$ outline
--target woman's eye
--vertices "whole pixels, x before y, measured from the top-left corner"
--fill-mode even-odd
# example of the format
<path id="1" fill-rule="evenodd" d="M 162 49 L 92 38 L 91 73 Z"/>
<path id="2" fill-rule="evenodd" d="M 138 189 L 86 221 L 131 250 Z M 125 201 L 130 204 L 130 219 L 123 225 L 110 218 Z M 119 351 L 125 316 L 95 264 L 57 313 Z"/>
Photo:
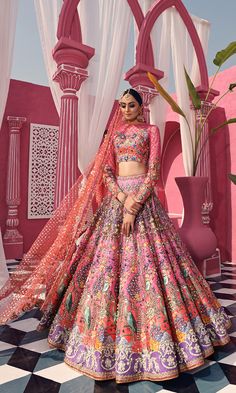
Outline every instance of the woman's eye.
<path id="1" fill-rule="evenodd" d="M 135 106 L 135 104 L 130 104 L 129 106 L 130 108 L 134 108 Z"/>

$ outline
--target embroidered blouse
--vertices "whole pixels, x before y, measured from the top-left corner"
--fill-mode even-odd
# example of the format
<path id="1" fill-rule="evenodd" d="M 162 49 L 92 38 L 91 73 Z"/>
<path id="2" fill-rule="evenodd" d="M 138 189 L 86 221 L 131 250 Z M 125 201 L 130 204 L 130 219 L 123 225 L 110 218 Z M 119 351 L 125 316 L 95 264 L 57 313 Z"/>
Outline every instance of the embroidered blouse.
<path id="1" fill-rule="evenodd" d="M 142 203 L 149 197 L 153 190 L 155 184 L 159 177 L 160 157 L 160 137 L 158 128 L 155 126 L 145 124 L 131 125 L 126 124 L 114 133 L 113 146 L 112 154 L 109 158 L 109 162 L 105 165 L 103 178 L 110 192 L 116 197 L 121 190 L 118 185 L 116 179 L 116 168 L 118 168 L 118 163 L 126 161 L 135 161 L 144 163 L 147 167 L 147 172 L 144 181 L 137 191 L 133 196 L 136 201 Z"/>

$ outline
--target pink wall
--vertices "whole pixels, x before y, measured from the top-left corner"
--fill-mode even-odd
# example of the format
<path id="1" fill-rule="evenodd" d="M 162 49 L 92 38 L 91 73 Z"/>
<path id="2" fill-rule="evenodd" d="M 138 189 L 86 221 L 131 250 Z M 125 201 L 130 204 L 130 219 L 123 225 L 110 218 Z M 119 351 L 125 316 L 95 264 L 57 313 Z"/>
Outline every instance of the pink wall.
<path id="1" fill-rule="evenodd" d="M 211 225 L 218 239 L 218 245 L 221 251 L 222 260 L 229 260 L 236 261 L 236 187 L 228 180 L 227 175 L 229 172 L 236 173 L 236 125 L 232 124 L 223 128 L 210 138 L 211 167 L 212 177 L 213 199 L 214 206 L 211 216 Z M 173 111 L 169 110 L 167 118 L 166 131 L 163 148 L 162 167 L 162 181 L 165 189 L 166 201 L 165 205 L 169 213 L 175 213 L 181 215 L 182 211 L 182 201 L 174 179 L 175 176 L 184 176 L 181 148 L 180 135 L 178 131 L 178 117 Z M 210 128 L 222 123 L 227 118 L 236 117 L 236 92 L 228 94 L 219 104 L 221 106 L 215 110 L 209 122 Z M 236 78 L 236 67 L 233 67 L 219 74 L 214 84 L 214 89 L 219 90 L 221 94 L 226 90 L 230 83 L 234 82 Z M 176 224 L 180 224 L 180 219 L 175 218 Z"/>
<path id="2" fill-rule="evenodd" d="M 0 219 L 0 223 L 3 234 L 5 230 L 5 222 L 7 214 L 6 195 L 6 188 L 7 166 L 9 139 L 9 131 L 8 124 L 6 119 L 8 115 L 26 117 L 27 119 L 20 132 L 21 148 L 21 204 L 19 207 L 19 216 L 20 222 L 19 229 L 24 238 L 24 252 L 26 252 L 46 222 L 46 220 L 40 219 L 27 219 L 28 180 L 29 136 L 30 138 L 30 123 L 53 125 L 59 126 L 59 118 L 49 89 L 50 88 L 16 80 L 11 80 L 6 108 L 0 133 Z"/>

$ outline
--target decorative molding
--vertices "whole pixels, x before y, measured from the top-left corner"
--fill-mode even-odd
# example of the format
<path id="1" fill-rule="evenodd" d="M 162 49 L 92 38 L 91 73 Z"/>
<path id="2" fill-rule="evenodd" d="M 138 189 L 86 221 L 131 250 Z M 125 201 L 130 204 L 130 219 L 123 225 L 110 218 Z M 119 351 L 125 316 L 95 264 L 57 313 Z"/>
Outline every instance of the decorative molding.
<path id="1" fill-rule="evenodd" d="M 8 210 L 6 222 L 6 228 L 3 239 L 4 246 L 7 259 L 12 258 L 21 258 L 23 253 L 23 237 L 18 228 L 19 224 L 18 211 L 18 207 L 21 203 L 20 192 L 20 130 L 27 119 L 24 117 L 12 116 L 8 116 L 7 119 L 9 127 L 9 141 L 8 164 L 7 178 L 6 197 L 6 201 L 8 206 Z"/>
<path id="2" fill-rule="evenodd" d="M 30 139 L 29 162 L 28 200 L 28 219 L 46 219 L 50 217 L 54 209 L 54 197 L 56 177 L 56 172 L 58 148 L 58 133 L 59 127 L 50 125 L 40 124 L 36 124 L 30 123 Z"/>

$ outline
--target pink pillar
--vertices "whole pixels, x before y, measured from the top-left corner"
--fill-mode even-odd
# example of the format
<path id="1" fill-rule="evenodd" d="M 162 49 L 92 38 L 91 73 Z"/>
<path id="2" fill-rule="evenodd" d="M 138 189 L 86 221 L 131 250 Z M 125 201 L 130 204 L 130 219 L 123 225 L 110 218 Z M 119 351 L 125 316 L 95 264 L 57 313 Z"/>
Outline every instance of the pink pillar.
<path id="1" fill-rule="evenodd" d="M 61 100 L 60 123 L 59 130 L 58 161 L 56 178 L 55 199 L 54 203 L 55 207 L 58 207 L 62 199 L 63 199 L 77 179 L 79 173 L 77 152 L 78 148 L 78 98 L 76 94 L 80 87 L 82 82 L 87 78 L 87 71 L 70 65 L 60 65 L 53 79 L 59 83 L 63 93 Z"/>
<path id="2" fill-rule="evenodd" d="M 77 43 L 70 39 L 64 37 L 60 38 L 53 51 L 53 57 L 57 64 L 57 70 L 53 79 L 58 82 L 63 92 L 61 103 L 59 131 L 58 155 L 55 192 L 54 207 L 57 208 L 62 200 L 75 182 L 79 174 L 77 156 L 78 144 L 78 99 L 76 94 L 80 88 L 81 84 L 88 76 L 86 69 L 90 59 L 94 53 L 94 49 L 87 46 L 81 43 Z"/>
<path id="3" fill-rule="evenodd" d="M 125 78 L 128 81 L 132 87 L 140 93 L 143 99 L 144 115 L 146 122 L 149 123 L 150 119 L 150 114 L 149 105 L 151 101 L 154 97 L 158 95 L 157 90 L 153 86 L 152 82 L 148 79 L 147 72 L 149 71 L 159 80 L 164 76 L 163 72 L 153 68 L 153 67 L 141 64 L 137 64 L 126 73 Z"/>
<path id="4" fill-rule="evenodd" d="M 27 119 L 23 117 L 8 116 L 7 119 L 9 124 L 10 136 L 8 162 L 7 185 L 6 197 L 6 201 L 8 206 L 8 214 L 6 222 L 6 230 L 3 238 L 3 242 L 6 256 L 6 259 L 18 258 L 22 258 L 23 254 L 23 237 L 18 230 L 19 221 L 18 216 L 18 207 L 21 201 L 20 198 L 20 130 L 23 124 Z"/>

